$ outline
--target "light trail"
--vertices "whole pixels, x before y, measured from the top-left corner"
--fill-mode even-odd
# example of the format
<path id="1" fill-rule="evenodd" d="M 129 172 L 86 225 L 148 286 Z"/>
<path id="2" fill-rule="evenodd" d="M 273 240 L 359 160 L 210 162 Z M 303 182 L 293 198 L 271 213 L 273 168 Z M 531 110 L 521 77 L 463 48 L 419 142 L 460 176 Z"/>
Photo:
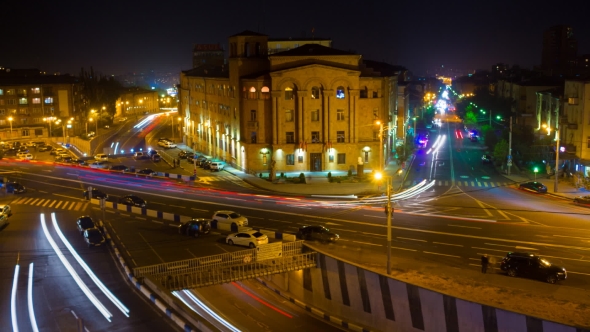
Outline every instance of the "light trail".
<path id="1" fill-rule="evenodd" d="M 183 292 L 199 307 L 229 330 L 235 332 L 241 332 L 241 331 L 228 322 L 208 307 L 202 302 L 189 290 L 183 290 Z M 186 305 L 186 302 L 178 295 L 176 291 L 173 292 L 173 296 L 174 295 L 182 300 Z M 193 311 L 198 312 L 190 306 Z"/>
<path id="2" fill-rule="evenodd" d="M 18 279 L 20 268 L 19 264 L 15 265 L 15 270 L 13 278 L 13 283 L 11 293 L 11 316 L 13 332 L 19 332 L 18 325 L 16 309 L 16 295 L 17 289 Z"/>
<path id="3" fill-rule="evenodd" d="M 33 268 L 34 264 L 31 262 L 29 265 L 28 286 L 28 294 L 27 298 L 29 317 L 33 331 L 35 332 L 39 332 L 34 312 L 33 299 L 32 289 L 33 287 Z"/>

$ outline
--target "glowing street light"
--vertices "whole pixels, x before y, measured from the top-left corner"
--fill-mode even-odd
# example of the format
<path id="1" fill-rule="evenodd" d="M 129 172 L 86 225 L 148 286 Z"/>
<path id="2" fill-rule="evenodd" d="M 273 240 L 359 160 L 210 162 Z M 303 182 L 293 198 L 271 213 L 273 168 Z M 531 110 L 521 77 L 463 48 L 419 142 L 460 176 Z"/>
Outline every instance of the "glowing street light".
<path id="1" fill-rule="evenodd" d="M 11 117 L 8 117 L 8 120 L 10 124 L 10 135 L 12 138 L 12 121 L 15 120 Z"/>

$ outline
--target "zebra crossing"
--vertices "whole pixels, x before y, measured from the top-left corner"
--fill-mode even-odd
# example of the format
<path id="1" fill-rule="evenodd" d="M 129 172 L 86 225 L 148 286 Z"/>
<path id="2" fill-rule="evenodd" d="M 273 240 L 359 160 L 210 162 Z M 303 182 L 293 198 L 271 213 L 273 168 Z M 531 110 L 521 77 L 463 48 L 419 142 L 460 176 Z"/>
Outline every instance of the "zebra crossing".
<path id="1" fill-rule="evenodd" d="M 9 204 L 19 204 L 50 208 L 55 209 L 60 209 L 74 211 L 81 211 L 86 209 L 90 203 L 86 201 L 67 201 L 51 199 L 35 198 L 30 198 L 25 197 L 15 200 Z"/>
<path id="2" fill-rule="evenodd" d="M 504 187 L 508 187 L 514 183 L 510 182 L 506 182 L 484 181 L 473 181 L 465 180 L 461 181 L 437 180 L 435 186 L 444 186 L 448 187 L 454 185 L 460 187 L 468 187 L 489 188 Z M 414 181 L 413 185 L 417 185 L 418 181 Z"/>

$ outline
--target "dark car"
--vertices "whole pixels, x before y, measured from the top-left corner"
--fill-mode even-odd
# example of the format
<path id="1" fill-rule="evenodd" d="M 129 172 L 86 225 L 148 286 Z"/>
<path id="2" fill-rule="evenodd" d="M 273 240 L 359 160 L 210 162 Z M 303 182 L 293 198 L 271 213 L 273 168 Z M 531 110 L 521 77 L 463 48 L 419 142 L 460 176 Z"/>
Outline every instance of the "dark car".
<path id="1" fill-rule="evenodd" d="M 205 170 L 211 169 L 211 165 L 212 161 L 211 160 L 207 160 L 203 162 L 202 162 L 200 166 L 201 167 Z"/>
<path id="2" fill-rule="evenodd" d="M 196 158 L 197 160 L 196 159 L 196 164 L 197 166 L 201 166 L 202 164 L 208 160 L 207 158 L 203 156 L 200 156 Z"/>
<path id="3" fill-rule="evenodd" d="M 129 168 L 126 166 L 121 164 L 119 165 L 114 165 L 109 168 L 109 170 L 113 171 L 122 172 L 129 172 Z"/>
<path id="4" fill-rule="evenodd" d="M 330 242 L 335 242 L 339 240 L 339 235 L 332 232 L 327 228 L 323 226 L 319 225 L 313 226 L 304 226 L 300 228 L 297 234 L 297 237 L 304 240 L 314 240 L 319 241 L 323 243 Z"/>
<path id="5" fill-rule="evenodd" d="M 82 216 L 78 218 L 77 223 L 77 227 L 81 235 L 82 234 L 83 234 L 85 230 L 93 228 L 101 227 L 103 226 L 99 223 L 101 222 L 95 223 L 91 217 L 87 216 Z"/>
<path id="6" fill-rule="evenodd" d="M 41 146 L 38 150 L 39 152 L 52 151 L 53 149 L 53 147 L 49 145 L 44 145 L 46 146 Z"/>
<path id="7" fill-rule="evenodd" d="M 139 170 L 136 173 L 136 175 L 142 176 L 149 177 L 157 175 L 157 172 L 153 171 L 152 169 L 146 168 L 145 169 Z"/>
<path id="8" fill-rule="evenodd" d="M 502 271 L 506 271 L 508 275 L 514 277 L 519 276 L 547 281 L 549 283 L 553 284 L 560 280 L 565 280 L 567 277 L 567 273 L 565 268 L 553 264 L 541 257 L 531 253 L 513 252 L 509 252 L 506 257 L 502 261 L 500 267 Z"/>
<path id="9" fill-rule="evenodd" d="M 184 234 L 190 236 L 199 237 L 200 235 L 209 234 L 211 229 L 211 221 L 207 219 L 199 218 L 192 218 L 192 219 L 183 223 L 178 226 L 178 230 L 180 234 Z"/>
<path id="10" fill-rule="evenodd" d="M 484 154 L 481 159 L 482 160 L 482 164 L 490 164 L 492 162 L 492 158 L 491 155 L 485 154 Z"/>
<path id="11" fill-rule="evenodd" d="M 195 160 L 199 158 L 199 156 L 193 153 L 189 153 L 191 154 L 188 154 L 186 160 L 187 158 L 187 162 L 194 163 L 195 163 Z"/>
<path id="12" fill-rule="evenodd" d="M 71 162 L 72 164 L 82 166 L 88 166 L 88 164 L 85 160 L 81 159 L 72 159 Z"/>
<path id="13" fill-rule="evenodd" d="M 16 156 L 19 151 L 17 150 L 19 149 L 14 148 L 10 148 L 4 151 L 4 153 L 5 156 Z"/>
<path id="14" fill-rule="evenodd" d="M 119 203 L 121 204 L 133 206 L 142 207 L 146 207 L 147 203 L 146 201 L 139 197 L 134 195 L 127 195 L 120 198 L 119 199 Z"/>
<path id="15" fill-rule="evenodd" d="M 106 241 L 102 233 L 99 229 L 95 228 L 88 228 L 90 229 L 86 229 L 83 233 L 84 239 L 88 246 L 88 247 L 99 246 L 103 245 Z"/>
<path id="16" fill-rule="evenodd" d="M 187 152 L 183 150 L 181 150 L 178 154 L 178 158 L 182 159 L 186 159 L 187 157 Z"/>
<path id="17" fill-rule="evenodd" d="M 160 155 L 156 153 L 156 154 L 151 155 L 151 157 L 152 161 L 157 162 L 161 161 L 161 157 Z"/>
<path id="18" fill-rule="evenodd" d="M 25 193 L 26 191 L 26 187 L 17 182 L 9 182 L 7 183 L 6 184 L 7 192 L 11 192 L 16 194 Z"/>
<path id="19" fill-rule="evenodd" d="M 536 181 L 532 181 L 530 182 L 522 183 L 519 185 L 519 189 L 537 192 L 538 193 L 546 193 L 547 191 L 547 187 L 541 183 Z"/>
<path id="20" fill-rule="evenodd" d="M 99 199 L 107 199 L 108 197 L 109 196 L 105 193 L 95 188 L 93 188 L 92 191 L 92 198 Z M 84 196 L 86 200 L 90 199 L 88 190 L 85 190 L 83 194 L 83 198 Z"/>
<path id="21" fill-rule="evenodd" d="M 586 195 L 588 196 L 582 196 L 574 198 L 574 204 L 590 206 L 590 195 Z"/>
<path id="22" fill-rule="evenodd" d="M 150 156 L 158 154 L 157 150 L 154 150 L 152 149 L 148 151 L 148 155 Z"/>

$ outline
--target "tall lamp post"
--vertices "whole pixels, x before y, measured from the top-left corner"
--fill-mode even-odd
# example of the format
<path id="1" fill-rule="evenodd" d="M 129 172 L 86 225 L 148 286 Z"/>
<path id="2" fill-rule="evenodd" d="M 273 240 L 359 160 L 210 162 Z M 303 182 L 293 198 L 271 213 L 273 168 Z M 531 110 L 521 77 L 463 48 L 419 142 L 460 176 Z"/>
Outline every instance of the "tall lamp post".
<path id="1" fill-rule="evenodd" d="M 387 274 L 390 275 L 391 273 L 391 252 L 392 232 L 391 227 L 394 210 L 391 203 L 392 187 L 392 176 L 384 176 L 380 171 L 375 174 L 375 179 L 379 181 L 383 179 L 386 181 L 387 202 L 385 208 L 385 212 L 387 216 Z M 400 168 L 396 173 L 401 176 L 403 170 Z"/>
<path id="2" fill-rule="evenodd" d="M 379 171 L 382 172 L 383 170 L 383 126 L 383 122 L 379 120 L 376 122 L 379 126 L 379 137 L 380 141 L 379 150 Z"/>
<path id="3" fill-rule="evenodd" d="M 48 137 L 51 138 L 52 136 L 52 122 L 57 118 L 53 117 L 47 117 L 42 119 L 44 120 L 42 121 L 48 122 L 49 128 L 49 133 Z"/>
<path id="4" fill-rule="evenodd" d="M 556 151 L 555 164 L 556 162 L 555 171 L 554 194 L 558 192 L 558 169 L 559 163 L 560 143 L 560 133 L 559 126 L 556 130 Z"/>
<path id="5" fill-rule="evenodd" d="M 12 121 L 14 120 L 13 117 L 8 117 L 8 120 L 10 124 L 10 136 L 12 139 Z"/>

